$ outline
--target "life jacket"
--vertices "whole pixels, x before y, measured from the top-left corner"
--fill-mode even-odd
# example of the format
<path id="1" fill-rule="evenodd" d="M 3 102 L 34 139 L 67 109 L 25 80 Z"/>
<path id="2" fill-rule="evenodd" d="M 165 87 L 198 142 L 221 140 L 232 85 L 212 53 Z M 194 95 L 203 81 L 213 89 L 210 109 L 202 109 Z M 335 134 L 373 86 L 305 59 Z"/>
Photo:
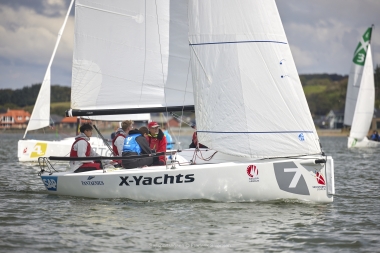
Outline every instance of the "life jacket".
<path id="1" fill-rule="evenodd" d="M 91 153 L 91 146 L 90 144 L 86 139 L 82 138 L 77 138 L 72 145 L 70 153 L 70 157 L 78 157 L 78 154 L 76 150 L 74 150 L 74 146 L 78 141 L 83 140 L 87 142 L 87 146 L 86 153 L 85 152 L 86 157 L 89 157 Z"/>
<path id="2" fill-rule="evenodd" d="M 115 143 L 116 139 L 120 136 L 121 136 L 125 138 L 125 135 L 120 132 L 113 138 L 112 142 L 112 146 L 115 156 L 120 156 L 122 155 L 118 153 L 118 150 L 114 143 Z"/>
<path id="3" fill-rule="evenodd" d="M 123 152 L 134 152 L 138 154 L 139 156 L 141 153 L 141 148 L 139 144 L 137 143 L 136 138 L 142 135 L 140 134 L 130 134 L 132 135 L 128 135 L 125 139 L 123 147 Z"/>

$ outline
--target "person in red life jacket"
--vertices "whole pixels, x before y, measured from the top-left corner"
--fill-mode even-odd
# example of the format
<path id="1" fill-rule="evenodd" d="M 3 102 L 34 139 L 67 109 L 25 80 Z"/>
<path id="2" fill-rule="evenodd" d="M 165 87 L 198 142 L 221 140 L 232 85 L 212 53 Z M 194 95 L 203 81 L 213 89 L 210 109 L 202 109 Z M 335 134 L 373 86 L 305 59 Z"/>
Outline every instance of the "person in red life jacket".
<path id="1" fill-rule="evenodd" d="M 70 157 L 88 157 L 101 156 L 94 151 L 93 150 L 89 142 L 91 135 L 92 137 L 92 132 L 93 128 L 91 124 L 85 122 L 80 128 L 80 135 L 76 136 L 70 152 Z M 76 173 L 82 172 L 102 169 L 100 163 L 92 161 L 70 161 L 70 166 L 72 170 Z"/>
<path id="2" fill-rule="evenodd" d="M 192 138 L 192 142 L 189 146 L 189 148 L 197 148 L 197 145 L 199 144 L 199 148 L 207 148 L 207 146 L 203 145 L 204 144 L 198 143 L 198 142 L 196 128 L 196 123 L 194 123 L 190 126 L 196 131 L 193 134 Z"/>
<path id="3" fill-rule="evenodd" d="M 115 135 L 112 141 L 112 146 L 115 156 L 122 156 L 124 142 L 127 135 L 128 136 L 129 131 L 133 129 L 133 123 L 135 123 L 131 120 L 126 120 L 121 123 L 121 128 L 118 128 L 115 133 Z M 113 160 L 116 162 L 121 165 L 122 164 L 122 160 Z"/>
<path id="4" fill-rule="evenodd" d="M 146 137 L 148 141 L 150 148 L 151 149 L 158 153 L 159 152 L 166 152 L 167 141 L 165 136 L 161 129 L 159 129 L 159 126 L 157 122 L 151 121 L 148 125 L 149 133 L 147 137 Z M 165 165 L 166 163 L 166 157 L 167 156 L 163 155 L 158 157 L 155 157 L 154 160 L 153 165 Z"/>
<path id="5" fill-rule="evenodd" d="M 131 129 L 128 135 L 125 139 L 123 147 L 122 156 L 124 157 L 142 155 L 148 155 L 152 154 L 148 141 L 138 129 Z M 122 160 L 122 164 L 123 168 L 128 169 L 138 168 L 150 166 L 153 164 L 153 159 L 152 155 L 147 157 L 135 158 L 130 159 Z"/>

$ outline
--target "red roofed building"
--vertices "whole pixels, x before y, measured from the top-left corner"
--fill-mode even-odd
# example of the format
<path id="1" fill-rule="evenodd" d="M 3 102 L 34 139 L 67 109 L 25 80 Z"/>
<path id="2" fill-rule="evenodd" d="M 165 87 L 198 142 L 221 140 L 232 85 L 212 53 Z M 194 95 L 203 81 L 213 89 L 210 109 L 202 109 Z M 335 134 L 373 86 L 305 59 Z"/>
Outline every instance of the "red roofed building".
<path id="1" fill-rule="evenodd" d="M 12 128 L 25 129 L 31 116 L 29 112 L 22 110 L 13 110 L 7 109 L 9 110 L 5 113 L 0 114 L 0 129 L 8 128 Z"/>

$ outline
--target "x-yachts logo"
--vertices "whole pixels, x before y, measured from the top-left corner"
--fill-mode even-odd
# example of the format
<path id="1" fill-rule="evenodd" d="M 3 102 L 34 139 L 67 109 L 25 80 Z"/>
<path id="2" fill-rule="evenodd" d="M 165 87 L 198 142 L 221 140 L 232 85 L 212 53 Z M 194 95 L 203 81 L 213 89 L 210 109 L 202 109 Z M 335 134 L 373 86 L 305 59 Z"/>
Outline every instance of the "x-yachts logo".
<path id="1" fill-rule="evenodd" d="M 285 162 L 283 163 L 274 163 L 274 170 L 276 178 L 278 184 L 280 189 L 284 191 L 296 194 L 305 195 L 310 195 L 306 182 L 303 176 L 300 168 L 298 168 L 294 162 Z"/>

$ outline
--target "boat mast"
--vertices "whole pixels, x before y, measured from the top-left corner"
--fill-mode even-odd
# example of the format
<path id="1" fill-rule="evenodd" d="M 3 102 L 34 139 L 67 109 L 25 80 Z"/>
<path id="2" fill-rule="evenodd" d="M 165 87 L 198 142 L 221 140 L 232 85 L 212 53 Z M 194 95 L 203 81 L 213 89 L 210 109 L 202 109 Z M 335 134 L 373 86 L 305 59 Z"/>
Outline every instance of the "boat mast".
<path id="1" fill-rule="evenodd" d="M 63 33 L 65 27 L 67 22 L 68 17 L 71 11 L 72 6 L 74 2 L 74 0 L 71 0 L 71 2 L 66 15 L 65 18 L 64 22 L 60 30 L 59 30 L 57 39 L 52 55 L 45 74 L 40 90 L 42 90 L 42 86 L 48 81 L 50 87 L 50 69 L 57 49 Z M 29 123 L 24 134 L 23 139 L 25 139 L 25 137 L 28 131 L 28 129 Z M 38 102 L 40 98 L 39 94 L 38 96 L 35 105 L 37 105 Z M 35 106 L 32 113 L 31 118 L 32 119 L 35 112 Z M 49 110 L 50 112 L 50 107 Z"/>

